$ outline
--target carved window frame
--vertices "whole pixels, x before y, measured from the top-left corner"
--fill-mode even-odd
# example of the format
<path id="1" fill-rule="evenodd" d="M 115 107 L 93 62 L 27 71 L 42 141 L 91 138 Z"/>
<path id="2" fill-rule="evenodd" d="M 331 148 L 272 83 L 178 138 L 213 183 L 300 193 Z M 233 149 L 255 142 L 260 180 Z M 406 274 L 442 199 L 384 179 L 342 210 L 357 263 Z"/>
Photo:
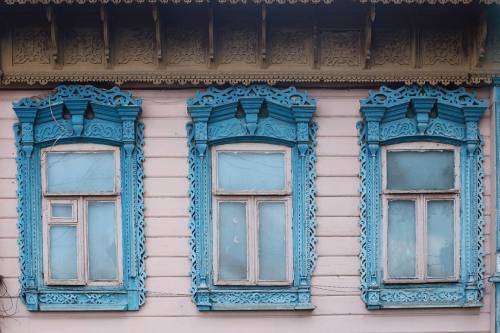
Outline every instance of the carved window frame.
<path id="1" fill-rule="evenodd" d="M 293 87 L 282 89 L 271 87 L 267 85 L 251 85 L 249 86 L 233 86 L 226 89 L 209 88 L 205 91 L 198 93 L 187 101 L 187 109 L 193 121 L 187 125 L 188 141 L 190 216 L 189 226 L 191 233 L 191 255 L 192 299 L 200 311 L 219 310 L 310 310 L 315 309 L 311 302 L 311 277 L 316 261 L 315 215 L 316 141 L 317 125 L 311 120 L 316 108 L 316 101 L 305 92 L 299 92 Z M 292 172 L 293 280 L 289 286 L 248 286 L 218 285 L 214 284 L 213 266 L 212 165 L 212 146 L 236 143 L 264 143 L 291 147 Z"/>
<path id="2" fill-rule="evenodd" d="M 437 86 L 426 85 L 422 86 L 413 85 L 393 89 L 383 86 L 378 90 L 369 92 L 368 98 L 360 101 L 363 120 L 358 123 L 360 151 L 361 205 L 360 203 L 361 282 L 362 298 L 368 309 L 434 307 L 481 307 L 484 293 L 484 226 L 484 157 L 483 150 L 484 142 L 479 131 L 479 120 L 487 108 L 487 101 L 476 98 L 475 93 L 469 93 L 463 88 L 450 90 Z M 395 144 L 412 143 L 416 142 L 432 142 L 453 145 L 460 151 L 460 205 L 461 209 L 460 222 L 460 262 L 458 281 L 435 283 L 403 283 L 393 284 L 384 282 L 382 182 L 382 171 L 381 148 Z"/>
<path id="3" fill-rule="evenodd" d="M 19 253 L 20 263 L 20 296 L 29 311 L 70 311 L 137 310 L 145 301 L 145 256 L 143 166 L 144 156 L 144 125 L 137 120 L 141 112 L 142 100 L 133 98 L 131 93 L 122 91 L 116 87 L 106 90 L 87 85 L 57 86 L 55 93 L 43 98 L 26 98 L 13 103 L 13 108 L 17 115 L 19 122 L 14 126 L 17 157 Z M 95 144 L 107 146 L 118 151 L 120 155 L 120 164 L 121 216 L 120 220 L 121 236 L 121 281 L 118 285 L 56 286 L 45 283 L 43 271 L 42 171 L 41 158 L 42 151 L 49 147 L 55 147 L 60 144 L 68 147 L 83 144 Z"/>

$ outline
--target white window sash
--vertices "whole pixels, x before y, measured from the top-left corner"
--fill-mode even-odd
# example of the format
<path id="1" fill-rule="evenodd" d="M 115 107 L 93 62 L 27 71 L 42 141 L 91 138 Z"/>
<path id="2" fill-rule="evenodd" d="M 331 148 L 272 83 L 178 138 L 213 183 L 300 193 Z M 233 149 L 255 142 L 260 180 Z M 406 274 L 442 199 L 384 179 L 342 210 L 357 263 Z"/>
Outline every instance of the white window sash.
<path id="1" fill-rule="evenodd" d="M 120 148 L 107 145 L 93 144 L 63 144 L 42 149 L 41 154 L 41 166 L 42 170 L 41 174 L 42 182 L 42 194 L 47 197 L 52 196 L 100 196 L 119 195 L 121 190 L 121 186 L 120 154 Z M 86 153 L 109 152 L 113 152 L 115 160 L 115 167 L 114 192 L 73 192 L 69 193 L 61 192 L 56 193 L 47 191 L 48 186 L 47 167 L 47 155 L 52 152 L 63 153 Z"/>
<path id="2" fill-rule="evenodd" d="M 460 219 L 459 215 L 460 211 L 460 200 L 458 194 L 413 194 L 383 195 L 383 235 L 384 281 L 386 283 L 413 283 L 446 282 L 453 282 L 458 281 L 458 276 L 460 264 L 460 236 Z M 416 278 L 398 278 L 390 277 L 388 273 L 389 250 L 388 247 L 388 202 L 396 200 L 408 200 L 415 201 L 416 207 Z M 449 200 L 454 202 L 454 272 L 453 276 L 445 278 L 433 278 L 427 276 L 427 201 Z"/>
<path id="3" fill-rule="evenodd" d="M 43 224 L 43 245 L 44 281 L 46 285 L 115 286 L 121 285 L 123 278 L 122 237 L 121 209 L 120 158 L 120 148 L 111 146 L 95 144 L 64 144 L 43 149 L 41 162 L 42 170 L 42 186 Z M 51 152 L 66 152 L 70 153 L 91 152 L 108 152 L 113 150 L 115 158 L 115 192 L 106 192 L 88 193 L 84 192 L 70 193 L 47 193 L 46 189 L 47 187 L 47 154 Z M 114 201 L 116 210 L 116 232 L 117 278 L 112 280 L 106 280 L 90 281 L 89 276 L 88 229 L 87 210 L 87 203 L 90 201 Z M 77 228 L 77 253 L 78 279 L 74 280 L 52 279 L 50 269 L 50 236 L 49 229 L 51 225 L 75 225 Z M 52 218 L 51 203 L 72 203 L 74 217 L 70 219 L 64 218 Z"/>
<path id="4" fill-rule="evenodd" d="M 212 191 L 213 195 L 219 195 L 221 196 L 226 195 L 230 196 L 241 195 L 287 195 L 291 194 L 292 184 L 291 152 L 291 148 L 279 145 L 255 143 L 250 143 L 240 144 L 235 144 L 215 145 L 212 150 Z M 284 153 L 285 171 L 285 189 L 282 191 L 234 191 L 220 190 L 218 187 L 218 152 L 243 152 L 266 153 Z"/>
<path id="5" fill-rule="evenodd" d="M 213 261 L 214 283 L 216 285 L 253 286 L 257 286 L 290 285 L 293 280 L 293 258 L 292 253 L 293 249 L 292 238 L 292 207 L 292 199 L 288 196 L 277 196 L 273 197 L 267 196 L 224 196 L 214 198 L 213 209 L 214 214 L 213 233 Z M 219 255 L 219 204 L 222 202 L 242 202 L 246 204 L 247 257 L 247 280 L 223 280 L 219 278 L 219 264 L 220 260 Z M 259 256 L 258 239 L 259 233 L 258 208 L 258 204 L 263 202 L 284 202 L 286 206 L 286 232 L 285 239 L 287 279 L 282 281 L 272 280 L 259 280 Z"/>

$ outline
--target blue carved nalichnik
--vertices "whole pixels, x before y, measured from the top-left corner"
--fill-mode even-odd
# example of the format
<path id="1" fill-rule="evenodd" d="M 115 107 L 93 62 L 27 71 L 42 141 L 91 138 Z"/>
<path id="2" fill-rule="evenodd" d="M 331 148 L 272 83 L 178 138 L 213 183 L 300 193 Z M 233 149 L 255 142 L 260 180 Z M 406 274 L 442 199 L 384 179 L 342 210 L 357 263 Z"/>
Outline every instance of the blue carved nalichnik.
<path id="1" fill-rule="evenodd" d="M 14 128 L 16 137 L 17 157 L 19 252 L 21 272 L 20 280 L 21 290 L 21 297 L 30 311 L 47 310 L 137 310 L 145 301 L 145 259 L 143 166 L 144 125 L 137 120 L 141 110 L 141 100 L 132 98 L 130 93 L 121 91 L 116 87 L 109 90 L 104 90 L 89 86 L 70 85 L 57 87 L 55 94 L 40 98 L 26 98 L 14 103 L 14 109 L 20 121 Z M 86 142 L 112 145 L 121 147 L 122 234 L 123 254 L 123 284 L 118 287 L 68 287 L 46 286 L 43 279 L 41 180 L 40 150 L 44 147 L 65 143 L 84 143 Z"/>
<path id="2" fill-rule="evenodd" d="M 315 205 L 316 124 L 310 121 L 316 108 L 315 100 L 305 93 L 298 92 L 295 88 L 281 89 L 270 87 L 266 85 L 253 85 L 218 89 L 212 87 L 188 100 L 188 109 L 193 121 L 188 126 L 190 201 L 190 229 L 191 233 L 192 289 L 193 300 L 200 310 L 271 309 L 314 309 L 310 299 L 311 275 L 316 262 L 315 245 Z M 287 287 L 254 287 L 214 286 L 212 278 L 212 266 L 211 163 L 209 146 L 232 142 L 263 142 L 284 145 L 292 147 L 293 180 L 293 238 L 294 280 L 292 285 Z"/>
<path id="3" fill-rule="evenodd" d="M 361 281 L 362 297 L 369 309 L 416 307 L 467 307 L 480 306 L 483 295 L 484 261 L 484 199 L 483 142 L 479 132 L 478 123 L 487 106 L 487 102 L 462 89 L 450 90 L 439 87 L 414 85 L 393 89 L 383 87 L 376 91 L 370 91 L 368 99 L 361 100 L 361 112 L 364 120 L 359 125 L 361 194 L 360 214 L 361 242 Z M 393 284 L 383 284 L 382 233 L 381 184 L 381 171 L 380 146 L 394 143 L 424 141 L 444 142 L 461 147 L 461 175 L 460 258 L 460 270 L 459 281 L 451 283 Z"/>

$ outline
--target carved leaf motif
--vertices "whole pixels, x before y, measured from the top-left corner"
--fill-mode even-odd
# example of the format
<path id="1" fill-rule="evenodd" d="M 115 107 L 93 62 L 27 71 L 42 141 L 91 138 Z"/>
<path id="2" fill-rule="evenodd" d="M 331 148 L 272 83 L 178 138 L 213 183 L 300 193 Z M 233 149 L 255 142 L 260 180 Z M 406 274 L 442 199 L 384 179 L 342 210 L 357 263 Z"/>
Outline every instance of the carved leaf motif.
<path id="1" fill-rule="evenodd" d="M 292 303 L 297 302 L 298 298 L 296 293 L 289 293 L 277 292 L 273 293 L 255 292 L 222 292 L 220 293 L 215 293 L 211 294 L 210 298 L 213 303 L 224 304 L 270 304 L 275 303 L 279 304 L 288 303 Z"/>
<path id="2" fill-rule="evenodd" d="M 252 64 L 256 63 L 257 35 L 255 29 L 249 28 L 222 28 L 219 32 L 218 36 L 223 36 L 220 47 L 220 63 L 227 64 L 234 62 L 243 62 L 247 64 Z"/>
<path id="3" fill-rule="evenodd" d="M 203 45 L 203 31 L 192 27 L 178 28 L 173 27 L 168 29 L 166 45 L 167 45 L 167 64 L 188 64 L 192 63 L 197 64 L 203 64 L 205 61 L 205 51 Z"/>
<path id="4" fill-rule="evenodd" d="M 50 64 L 50 58 L 49 33 L 48 29 L 32 26 L 27 27 L 15 28 L 13 31 L 13 64 L 20 64 L 33 63 L 44 64 Z"/>
<path id="5" fill-rule="evenodd" d="M 88 293 L 84 294 L 60 293 L 49 293 L 40 295 L 39 299 L 41 303 L 50 304 L 76 304 L 80 305 L 89 304 L 93 305 L 100 304 L 112 304 L 116 301 L 115 299 L 115 295 L 111 294 L 94 294 Z"/>
<path id="6" fill-rule="evenodd" d="M 241 136 L 246 134 L 246 128 L 241 121 L 236 119 L 232 119 L 232 120 L 221 123 L 216 123 L 212 125 L 209 125 L 208 130 L 208 136 L 209 140 L 216 140 L 221 138 L 237 136 Z"/>
<path id="7" fill-rule="evenodd" d="M 326 31 L 321 34 L 321 51 L 322 65 L 327 66 L 345 65 L 350 66 L 358 66 L 360 63 L 360 35 L 359 31 Z"/>
<path id="8" fill-rule="evenodd" d="M 308 64 L 309 62 L 308 48 L 306 42 L 308 35 L 306 32 L 299 30 L 281 30 L 279 31 L 275 30 L 270 32 L 269 45 L 270 62 L 273 64 L 283 64 L 287 63 L 302 64 Z"/>
<path id="9" fill-rule="evenodd" d="M 461 63 L 462 52 L 462 35 L 460 31 L 447 29 L 448 30 L 425 30 L 423 34 L 423 61 L 424 65 L 434 65 L 438 64 L 457 65 Z"/>
<path id="10" fill-rule="evenodd" d="M 140 62 L 145 64 L 149 64 L 153 63 L 155 46 L 154 41 L 154 35 L 153 30 L 139 27 L 133 27 L 129 28 L 121 27 L 121 33 L 117 35 L 118 39 L 117 44 L 117 62 L 120 64 L 126 64 L 132 62 Z"/>
<path id="11" fill-rule="evenodd" d="M 293 141 L 296 139 L 296 131 L 295 126 L 288 124 L 279 124 L 277 121 L 271 122 L 264 120 L 258 122 L 257 135 L 268 136 L 286 140 Z"/>
<path id="12" fill-rule="evenodd" d="M 377 65 L 390 64 L 409 65 L 411 58 L 410 35 L 410 31 L 406 29 L 397 30 L 375 30 L 375 33 L 373 43 L 372 59 L 373 63 Z"/>
<path id="13" fill-rule="evenodd" d="M 103 43 L 99 29 L 87 28 L 74 28 L 66 31 L 65 35 L 64 62 L 70 64 L 82 63 L 101 64 L 103 56 Z"/>

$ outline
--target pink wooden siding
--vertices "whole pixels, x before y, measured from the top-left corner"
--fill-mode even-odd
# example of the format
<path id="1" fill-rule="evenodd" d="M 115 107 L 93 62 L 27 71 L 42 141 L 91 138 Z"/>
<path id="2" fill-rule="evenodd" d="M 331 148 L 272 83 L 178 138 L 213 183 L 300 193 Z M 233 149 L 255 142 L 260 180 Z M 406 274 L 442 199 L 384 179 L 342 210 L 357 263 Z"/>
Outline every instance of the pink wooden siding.
<path id="1" fill-rule="evenodd" d="M 186 98 L 194 94 L 194 90 L 169 90 L 134 91 L 134 95 L 144 99 L 142 119 L 146 124 L 145 168 L 147 255 L 147 286 L 149 293 L 146 304 L 137 312 L 65 313 L 29 313 L 15 296 L 18 291 L 18 279 L 16 212 L 15 150 L 12 127 L 15 117 L 11 104 L 14 99 L 39 94 L 33 91 L 0 91 L 0 274 L 6 276 L 6 284 L 12 299 L 3 298 L 3 306 L 13 316 L 0 320 L 0 328 L 4 333 L 51 332 L 91 333 L 106 332 L 176 332 L 236 332 L 240 333 L 301 332 L 490 332 L 494 318 L 494 308 L 491 284 L 486 283 L 486 296 L 481 309 L 435 309 L 367 311 L 360 298 L 359 283 L 358 172 L 359 168 L 356 123 L 359 119 L 359 100 L 367 95 L 367 90 L 325 90 L 309 91 L 319 100 L 316 120 L 319 124 L 317 178 L 318 196 L 318 262 L 313 279 L 313 302 L 317 307 L 313 312 L 221 312 L 199 313 L 190 299 L 189 256 L 188 238 L 187 153 L 185 125 L 189 120 L 185 106 Z M 489 110 L 481 121 L 481 131 L 487 141 L 485 150 L 487 239 L 486 244 L 487 277 L 490 275 L 494 240 L 491 223 L 492 205 L 491 123 Z M 489 89 L 480 91 L 482 97 L 489 98 Z"/>

